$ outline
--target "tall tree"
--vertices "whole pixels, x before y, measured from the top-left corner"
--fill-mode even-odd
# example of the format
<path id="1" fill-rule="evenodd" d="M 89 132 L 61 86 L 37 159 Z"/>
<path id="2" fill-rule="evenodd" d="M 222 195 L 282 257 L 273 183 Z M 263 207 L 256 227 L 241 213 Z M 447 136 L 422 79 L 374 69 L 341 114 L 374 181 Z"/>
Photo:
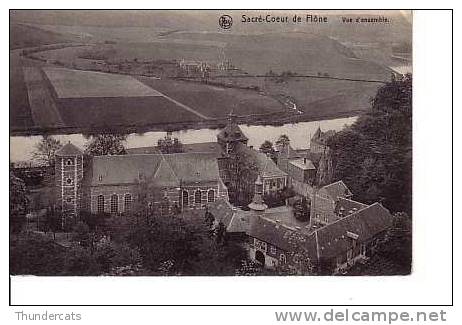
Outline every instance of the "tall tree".
<path id="1" fill-rule="evenodd" d="M 53 167 L 55 162 L 55 154 L 62 146 L 61 142 L 51 136 L 47 135 L 43 135 L 42 140 L 35 146 L 35 150 L 33 153 L 33 159 L 41 164 L 47 165 Z"/>
<path id="2" fill-rule="evenodd" d="M 284 147 L 290 144 L 290 140 L 288 136 L 285 134 L 281 134 L 283 135 L 280 135 L 276 142 L 277 147 Z"/>
<path id="3" fill-rule="evenodd" d="M 376 96 L 373 100 L 370 112 L 360 117 L 351 127 L 339 132 L 329 140 L 329 157 L 333 172 L 333 180 L 343 180 L 355 195 L 356 199 L 369 203 L 377 201 L 383 202 L 386 207 L 395 212 L 403 211 L 411 214 L 412 168 L 412 79 L 410 75 L 401 80 L 394 80 L 380 88 Z"/>
<path id="4" fill-rule="evenodd" d="M 261 145 L 259 149 L 260 151 L 270 157 L 273 161 L 276 159 L 275 154 L 275 149 L 272 142 L 267 140 L 265 140 Z"/>
<path id="5" fill-rule="evenodd" d="M 168 132 L 166 136 L 162 139 L 158 140 L 157 146 L 160 151 L 165 154 L 176 153 L 184 152 L 182 144 L 178 138 L 172 138 L 170 132 Z"/>
<path id="6" fill-rule="evenodd" d="M 126 136 L 117 134 L 101 134 L 93 136 L 87 143 L 85 150 L 87 154 L 95 156 L 110 155 L 122 155 L 126 153 L 123 143 L 126 141 Z"/>

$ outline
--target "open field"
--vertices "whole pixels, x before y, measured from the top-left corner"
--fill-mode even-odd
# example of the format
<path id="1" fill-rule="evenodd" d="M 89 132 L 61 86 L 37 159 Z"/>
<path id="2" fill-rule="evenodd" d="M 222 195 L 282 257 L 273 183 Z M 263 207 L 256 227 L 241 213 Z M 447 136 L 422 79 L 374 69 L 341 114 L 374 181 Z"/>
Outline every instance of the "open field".
<path id="1" fill-rule="evenodd" d="M 59 128 L 64 126 L 64 124 L 59 113 L 49 88 L 46 84 L 43 73 L 39 67 L 23 67 L 24 77 L 26 83 L 31 112 L 35 125 L 46 128 L 53 127 Z"/>
<path id="2" fill-rule="evenodd" d="M 140 126 L 184 122 L 188 123 L 200 121 L 206 117 L 180 104 L 130 76 L 95 72 L 46 67 L 44 70 L 48 79 L 47 84 L 59 109 L 61 117 L 67 126 L 76 127 L 110 128 L 124 126 Z"/>
<path id="3" fill-rule="evenodd" d="M 142 127 L 148 125 L 158 125 L 184 122 L 185 123 L 193 123 L 203 120 L 195 114 L 185 110 L 166 98 L 159 96 L 151 96 L 149 97 L 99 97 L 71 98 L 57 99 L 58 106 L 62 117 L 67 126 L 80 128 L 105 128 L 109 129 L 124 126 L 137 126 Z"/>
<path id="4" fill-rule="evenodd" d="M 332 115 L 338 114 L 339 117 L 349 112 L 360 111 L 366 111 L 370 106 L 370 101 L 375 95 L 378 88 L 383 84 L 340 80 L 309 78 L 292 78 L 287 81 L 281 83 L 269 82 L 265 83 L 265 91 L 274 94 L 284 94 L 294 99 L 298 109 L 302 111 L 306 116 L 315 117 L 321 114 Z"/>
<path id="5" fill-rule="evenodd" d="M 217 127 L 231 110 L 242 117 L 242 123 L 259 124 L 306 121 L 355 115 L 367 109 L 380 84 L 329 79 L 291 77 L 281 82 L 251 75 L 266 75 L 270 70 L 277 74 L 287 71 L 302 75 L 369 80 L 390 80 L 390 70 L 383 64 L 392 52 L 384 51 L 380 57 L 382 45 L 379 39 L 369 44 L 363 39 L 350 39 L 337 35 L 289 30 L 275 33 L 263 30 L 246 34 L 216 32 L 216 20 L 212 20 L 214 29 L 208 31 L 167 27 L 172 22 L 148 27 L 143 25 L 123 26 L 96 26 L 63 25 L 74 18 L 69 16 L 59 25 L 52 25 L 42 16 L 40 24 L 31 22 L 13 23 L 12 33 L 20 35 L 10 43 L 10 47 L 20 47 L 26 44 L 39 45 L 65 42 L 71 46 L 32 53 L 34 60 L 20 56 L 20 50 L 10 52 L 10 123 L 13 132 L 59 124 L 59 116 L 66 128 L 103 127 L 107 126 L 152 128 L 169 127 L 175 124 L 180 128 L 205 126 Z M 210 75 L 209 84 L 190 82 L 168 79 L 179 75 L 176 61 L 181 59 L 206 62 L 211 66 L 228 61 L 238 69 L 229 71 L 215 70 Z M 28 93 L 22 69 L 25 65 L 44 70 L 42 84 L 38 80 Z M 288 109 L 280 102 L 295 103 L 301 114 Z M 239 87 L 253 88 L 260 91 L 239 89 Z M 44 121 L 50 112 L 50 121 Z M 144 76 L 157 76 L 160 80 Z M 29 103 L 33 99 L 33 110 Z M 178 15 L 176 22 L 182 22 Z M 236 78 L 236 74 L 245 76 Z"/>
<path id="6" fill-rule="evenodd" d="M 9 76 L 10 80 L 9 85 L 9 109 L 10 127 L 26 128 L 31 126 L 34 124 L 32 118 L 29 103 L 27 88 L 24 80 L 24 76 L 21 59 L 17 53 L 11 52 L 10 55 Z"/>
<path id="7" fill-rule="evenodd" d="M 55 90 L 59 99 L 60 98 L 102 97 L 133 97 L 156 96 L 161 96 L 158 92 L 135 79 L 130 76 L 110 74 L 90 71 L 73 70 L 64 68 L 50 68 L 48 67 L 43 69 Z"/>
<path id="8" fill-rule="evenodd" d="M 184 104 L 189 106 L 201 113 L 212 118 L 225 119 L 231 110 L 240 116 L 267 114 L 285 111 L 287 110 L 283 105 L 273 98 L 259 94 L 257 91 L 215 87 L 208 85 L 184 81 L 164 80 L 158 80 L 153 78 L 143 77 L 136 77 L 141 81 L 146 84 L 168 96 L 173 98 Z"/>
<path id="9" fill-rule="evenodd" d="M 43 45 L 61 43 L 65 42 L 69 42 L 76 39 L 70 35 L 64 35 L 58 32 L 44 30 L 44 29 L 26 25 L 22 24 L 18 24 L 12 23 L 10 26 L 10 49 L 16 49 L 20 48 L 33 47 Z"/>

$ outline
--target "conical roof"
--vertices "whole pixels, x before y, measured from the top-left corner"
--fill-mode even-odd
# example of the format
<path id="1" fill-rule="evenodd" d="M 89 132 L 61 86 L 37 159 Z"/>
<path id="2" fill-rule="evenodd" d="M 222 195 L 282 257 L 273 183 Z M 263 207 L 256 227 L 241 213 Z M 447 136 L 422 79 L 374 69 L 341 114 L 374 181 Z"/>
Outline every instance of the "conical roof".
<path id="1" fill-rule="evenodd" d="M 261 194 L 255 194 L 253 200 L 248 206 L 251 210 L 258 211 L 265 211 L 268 207 L 264 202 L 262 198 Z"/>
<path id="2" fill-rule="evenodd" d="M 74 145 L 70 142 L 70 141 L 66 144 L 59 150 L 54 154 L 57 156 L 78 156 L 83 155 L 83 153 L 79 148 Z"/>

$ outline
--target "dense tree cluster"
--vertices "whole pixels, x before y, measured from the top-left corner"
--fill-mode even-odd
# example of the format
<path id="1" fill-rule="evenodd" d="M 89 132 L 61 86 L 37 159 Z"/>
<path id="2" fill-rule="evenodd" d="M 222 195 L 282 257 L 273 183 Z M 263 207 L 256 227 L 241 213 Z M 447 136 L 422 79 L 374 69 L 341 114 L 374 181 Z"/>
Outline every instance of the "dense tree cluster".
<path id="1" fill-rule="evenodd" d="M 183 148 L 182 144 L 177 137 L 173 138 L 168 134 L 168 135 L 163 138 L 159 139 L 157 143 L 157 148 L 158 146 L 159 151 L 165 154 L 176 153 L 180 153 L 184 151 Z"/>
<path id="2" fill-rule="evenodd" d="M 180 216 L 174 216 L 169 218 L 157 217 L 150 217 L 149 220 L 142 219 L 137 223 L 133 224 L 127 236 L 127 240 L 130 245 L 139 249 L 143 261 L 143 265 L 151 275 L 234 275 L 235 271 L 245 257 L 245 251 L 241 246 L 231 241 L 227 241 L 225 232 L 220 230 L 219 224 L 212 232 L 211 228 L 213 223 L 205 219 L 187 219 Z"/>
<path id="3" fill-rule="evenodd" d="M 126 136 L 117 134 L 101 134 L 92 136 L 90 140 L 87 142 L 85 150 L 86 153 L 93 156 L 112 155 L 122 155 L 126 153 L 124 146 L 124 142 L 126 141 Z"/>
<path id="4" fill-rule="evenodd" d="M 401 80 L 393 80 L 379 89 L 377 95 L 372 101 L 372 108 L 370 112 L 362 116 L 350 127 L 338 133 L 330 139 L 329 144 L 330 149 L 329 158 L 332 164 L 332 181 L 343 180 L 355 195 L 355 199 L 366 203 L 381 202 L 389 209 L 394 212 L 403 211 L 411 214 L 412 158 L 412 77 L 409 75 Z"/>

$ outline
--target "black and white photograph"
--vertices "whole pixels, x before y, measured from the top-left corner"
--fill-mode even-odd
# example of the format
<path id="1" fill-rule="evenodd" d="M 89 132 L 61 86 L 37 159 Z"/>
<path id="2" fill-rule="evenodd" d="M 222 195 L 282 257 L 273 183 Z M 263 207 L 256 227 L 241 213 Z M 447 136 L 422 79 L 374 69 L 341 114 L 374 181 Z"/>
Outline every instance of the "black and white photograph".
<path id="1" fill-rule="evenodd" d="M 11 276 L 149 276 L 409 276 L 413 271 L 413 187 L 413 103 L 413 12 L 407 10 L 51 10 L 9 10 L 9 270 Z"/>

